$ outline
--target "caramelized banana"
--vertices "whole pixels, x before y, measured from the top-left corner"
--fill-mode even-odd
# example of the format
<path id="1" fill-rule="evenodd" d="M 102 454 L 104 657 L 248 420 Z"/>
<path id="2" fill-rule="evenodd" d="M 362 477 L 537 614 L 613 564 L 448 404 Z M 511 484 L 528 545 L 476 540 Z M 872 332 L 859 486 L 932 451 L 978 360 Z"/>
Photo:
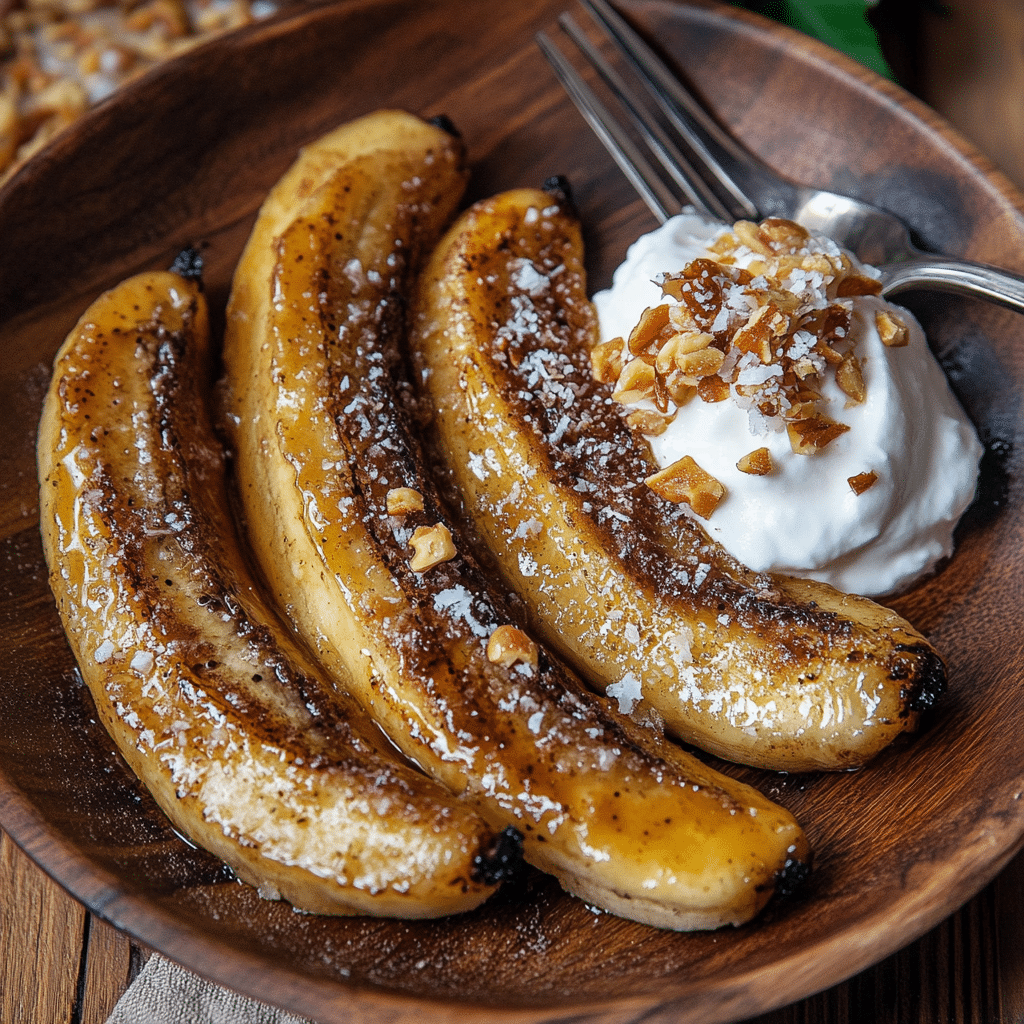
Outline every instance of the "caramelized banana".
<path id="1" fill-rule="evenodd" d="M 475 205 L 451 228 L 422 277 L 414 317 L 412 345 L 423 389 L 433 407 L 435 441 L 467 517 L 510 587 L 526 601 L 536 631 L 581 673 L 628 709 L 642 696 L 660 712 L 672 734 L 724 758 L 781 770 L 844 769 L 864 764 L 901 733 L 912 729 L 945 685 L 943 664 L 924 638 L 896 614 L 866 599 L 842 594 L 823 584 L 747 571 L 708 537 L 692 518 L 645 486 L 652 458 L 620 416 L 608 388 L 593 381 L 588 356 L 597 339 L 595 315 L 586 295 L 579 224 L 558 191 L 518 190 Z"/>
<path id="2" fill-rule="evenodd" d="M 306 639 L 408 757 L 472 805 L 497 828 L 513 825 L 524 834 L 526 859 L 557 876 L 566 889 L 622 916 L 672 929 L 704 928 L 744 921 L 806 871 L 809 855 L 805 837 L 791 815 L 744 785 L 710 771 L 655 731 L 639 727 L 590 693 L 520 629 L 514 613 L 491 591 L 430 487 L 396 381 L 405 310 L 403 298 L 420 253 L 436 239 L 457 203 L 464 182 L 456 140 L 410 117 L 386 113 L 337 132 L 328 143 L 338 170 L 328 171 L 322 150 L 307 150 L 266 203 L 237 271 L 229 312 L 225 360 L 242 499 L 255 550 L 278 598 Z"/>
<path id="3" fill-rule="evenodd" d="M 53 588 L 71 645 L 102 720 L 124 757 L 180 832 L 226 861 L 244 880 L 301 908 L 324 913 L 428 917 L 471 909 L 495 889 L 494 872 L 509 847 L 467 806 L 384 750 L 385 739 L 358 707 L 321 682 L 264 604 L 250 579 L 228 513 L 222 449 L 215 439 L 203 389 L 212 380 L 205 303 L 195 283 L 170 272 L 136 276 L 94 302 L 60 350 L 42 418 L 38 449 L 44 546 Z"/>

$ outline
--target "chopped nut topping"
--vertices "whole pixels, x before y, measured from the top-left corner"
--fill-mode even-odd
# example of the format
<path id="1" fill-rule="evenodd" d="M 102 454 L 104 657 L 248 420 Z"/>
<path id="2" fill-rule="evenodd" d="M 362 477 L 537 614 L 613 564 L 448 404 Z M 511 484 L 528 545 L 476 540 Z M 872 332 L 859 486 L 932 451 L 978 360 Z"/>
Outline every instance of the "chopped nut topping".
<path id="1" fill-rule="evenodd" d="M 424 508 L 423 494 L 412 488 L 402 487 L 389 490 L 386 497 L 386 508 L 389 515 L 400 516 L 415 512 L 421 512 Z"/>
<path id="2" fill-rule="evenodd" d="M 808 231 L 797 223 L 791 220 L 779 218 L 768 218 L 761 223 L 758 233 L 759 237 L 766 239 L 773 252 L 778 248 L 783 248 L 795 251 L 802 247 L 808 240 L 810 236 Z"/>
<path id="3" fill-rule="evenodd" d="M 883 310 L 876 313 L 875 321 L 878 332 L 883 343 L 889 347 L 902 347 L 907 345 L 909 341 L 909 334 L 906 324 L 898 317 L 888 311 Z"/>
<path id="4" fill-rule="evenodd" d="M 697 515 L 706 519 L 710 517 L 725 493 L 725 489 L 720 482 L 704 470 L 689 456 L 685 456 L 673 464 L 646 479 L 645 483 L 657 494 L 668 501 L 688 504 Z"/>
<path id="5" fill-rule="evenodd" d="M 705 403 L 715 403 L 726 400 L 730 394 L 729 384 L 716 374 L 701 378 L 696 385 L 696 393 Z"/>
<path id="6" fill-rule="evenodd" d="M 856 274 L 851 274 L 838 283 L 837 297 L 849 297 L 865 295 L 879 295 L 881 291 L 881 281 Z"/>
<path id="7" fill-rule="evenodd" d="M 749 474 L 762 476 L 770 474 L 774 468 L 769 449 L 765 447 L 761 447 L 741 457 L 737 464 L 737 468 L 742 472 Z"/>
<path id="8" fill-rule="evenodd" d="M 413 572 L 422 573 L 455 557 L 457 553 L 450 532 L 444 525 L 440 523 L 432 527 L 420 527 L 415 530 L 410 540 L 410 544 L 414 550 L 414 554 L 408 563 Z"/>
<path id="9" fill-rule="evenodd" d="M 741 328 L 736 331 L 732 338 L 732 346 L 741 353 L 754 353 L 763 364 L 771 364 L 775 359 L 775 350 L 778 346 L 779 340 L 789 334 L 790 320 L 775 303 L 770 301 L 758 308 Z"/>
<path id="10" fill-rule="evenodd" d="M 627 424 L 632 428 L 647 436 L 659 436 L 664 433 L 673 418 L 653 410 L 635 409 L 626 415 Z"/>
<path id="11" fill-rule="evenodd" d="M 815 237 L 795 222 L 771 217 L 760 224 L 741 220 L 707 247 L 718 259 L 698 257 L 677 273 L 666 274 L 660 283 L 667 302 L 647 309 L 625 343 L 620 338 L 594 349 L 594 373 L 599 379 L 616 382 L 613 398 L 626 406 L 651 401 L 659 413 L 669 416 L 696 395 L 704 402 L 720 402 L 731 396 L 748 412 L 753 434 L 787 428 L 794 451 L 807 455 L 819 451 L 849 428 L 826 416 L 822 392 L 826 374 L 834 373 L 836 383 L 853 405 L 867 400 L 864 376 L 851 339 L 853 297 L 880 294 L 880 282 L 859 267 L 833 243 Z M 894 313 L 878 312 L 876 319 L 881 339 L 890 346 L 907 344 L 908 328 Z M 636 429 L 653 436 L 664 421 L 630 411 L 628 422 Z"/>
<path id="12" fill-rule="evenodd" d="M 852 403 L 857 404 L 863 403 L 866 397 L 866 391 L 859 360 L 851 353 L 845 357 L 836 369 L 836 380 L 839 387 L 850 399 Z"/>
<path id="13" fill-rule="evenodd" d="M 818 354 L 822 356 L 826 363 L 834 367 L 838 366 L 842 363 L 844 356 L 830 345 L 824 341 L 820 341 L 814 346 L 814 351 Z"/>
<path id="14" fill-rule="evenodd" d="M 661 385 L 656 396 L 656 401 L 664 395 L 678 408 L 684 407 L 697 393 L 697 387 L 687 382 L 679 371 L 673 371 L 662 381 L 656 378 L 656 384 Z M 667 403 L 659 403 L 659 409 L 665 412 L 669 411 Z M 706 380 L 711 378 L 700 378 Z"/>
<path id="15" fill-rule="evenodd" d="M 675 369 L 683 370 L 689 357 L 706 350 L 714 340 L 713 336 L 699 331 L 687 331 L 674 334 L 663 344 L 657 354 L 655 361 L 655 367 L 657 372 L 664 375 Z"/>
<path id="16" fill-rule="evenodd" d="M 655 376 L 655 369 L 641 358 L 634 358 L 623 367 L 613 397 L 617 401 L 623 404 L 629 405 L 654 396 Z"/>
<path id="17" fill-rule="evenodd" d="M 595 379 L 603 383 L 614 383 L 619 379 L 623 366 L 622 349 L 624 340 L 620 337 L 596 345 L 591 352 L 592 373 Z"/>
<path id="18" fill-rule="evenodd" d="M 725 357 L 724 353 L 715 348 L 705 348 L 700 350 L 677 354 L 674 361 L 677 368 L 681 374 L 681 382 L 689 385 L 696 386 L 700 379 L 717 373 L 722 367 Z"/>
<path id="19" fill-rule="evenodd" d="M 486 650 L 487 657 L 491 662 L 508 668 L 518 663 L 526 664 L 534 668 L 537 668 L 539 654 L 537 645 L 522 631 L 512 625 L 503 625 L 494 630 L 489 639 Z"/>
<path id="20" fill-rule="evenodd" d="M 761 230 L 759 225 L 753 222 L 741 220 L 735 223 L 733 230 L 739 241 L 753 252 L 766 256 L 772 256 L 772 250 L 769 244 L 769 239 Z"/>
<path id="21" fill-rule="evenodd" d="M 872 471 L 868 471 L 848 478 L 848 482 L 851 488 L 854 492 L 858 496 L 866 491 L 876 482 L 878 478 L 876 473 Z"/>
<path id="22" fill-rule="evenodd" d="M 660 334 L 669 325 L 669 307 L 666 303 L 657 307 L 645 309 L 639 321 L 630 334 L 627 345 L 630 353 L 635 355 L 645 350 Z"/>
<path id="23" fill-rule="evenodd" d="M 816 416 L 811 418 L 788 423 L 787 428 L 792 449 L 796 454 L 809 455 L 815 454 L 840 435 L 849 430 L 847 425 L 834 422 L 823 416 Z"/>

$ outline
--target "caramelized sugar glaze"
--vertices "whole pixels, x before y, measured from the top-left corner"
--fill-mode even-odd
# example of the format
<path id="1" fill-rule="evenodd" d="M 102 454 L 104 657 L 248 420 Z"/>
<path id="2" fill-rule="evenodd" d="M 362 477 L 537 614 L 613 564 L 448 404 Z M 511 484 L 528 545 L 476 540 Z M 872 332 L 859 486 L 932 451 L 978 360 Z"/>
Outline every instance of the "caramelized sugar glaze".
<path id="1" fill-rule="evenodd" d="M 59 353 L 42 420 L 39 447 L 43 536 L 52 585 L 72 648 L 103 721 L 125 758 L 181 832 L 220 857 L 266 896 L 283 896 L 308 911 L 424 917 L 452 913 L 479 905 L 494 889 L 493 832 L 473 811 L 386 751 L 384 737 L 356 705 L 332 688 L 288 637 L 249 576 L 229 515 L 222 446 L 214 434 L 208 408 L 213 369 L 204 300 L 195 283 L 166 272 L 133 278 L 96 300 Z"/>
<path id="2" fill-rule="evenodd" d="M 597 339 L 595 316 L 586 295 L 579 226 L 563 192 L 521 190 L 478 203 L 452 228 L 423 277 L 414 316 L 413 342 L 418 382 L 434 408 L 437 458 L 445 463 L 449 484 L 504 578 L 529 606 L 533 627 L 577 669 L 630 707 L 641 694 L 657 708 L 674 734 L 723 757 L 776 769 L 849 768 L 866 762 L 900 733 L 912 729 L 946 685 L 942 661 L 919 633 L 888 609 L 820 584 L 746 570 L 708 537 L 682 506 L 662 499 L 643 483 L 652 471 L 652 459 L 611 398 L 612 387 L 594 381 L 589 354 Z"/>
<path id="3" fill-rule="evenodd" d="M 265 203 L 235 277 L 224 350 L 242 504 L 254 547 L 277 598 L 319 657 L 410 759 L 472 805 L 496 827 L 513 825 L 523 833 L 526 859 L 555 875 L 566 889 L 626 917 L 670 928 L 710 927 L 745 920 L 807 869 L 807 841 L 789 814 L 752 790 L 712 771 L 652 730 L 642 729 L 589 692 L 559 660 L 542 649 L 534 663 L 493 661 L 486 655 L 490 636 L 520 618 L 471 556 L 465 539 L 436 496 L 394 374 L 416 254 L 428 250 L 457 204 L 464 183 L 461 143 L 407 115 L 385 112 L 345 127 L 306 150 Z M 410 566 L 415 531 L 448 528 L 455 548 L 446 559 L 417 573 Z M 393 516 L 387 502 L 391 491 L 422 496 Z"/>

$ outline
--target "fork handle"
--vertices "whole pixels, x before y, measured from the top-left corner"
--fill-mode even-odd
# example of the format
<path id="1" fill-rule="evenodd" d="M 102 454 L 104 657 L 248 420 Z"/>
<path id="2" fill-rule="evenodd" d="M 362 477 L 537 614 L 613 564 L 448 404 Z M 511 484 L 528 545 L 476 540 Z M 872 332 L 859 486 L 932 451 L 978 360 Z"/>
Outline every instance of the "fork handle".
<path id="1" fill-rule="evenodd" d="M 922 256 L 886 266 L 882 271 L 883 294 L 887 296 L 920 287 L 980 297 L 1024 314 L 1024 277 L 983 264 L 965 260 Z"/>

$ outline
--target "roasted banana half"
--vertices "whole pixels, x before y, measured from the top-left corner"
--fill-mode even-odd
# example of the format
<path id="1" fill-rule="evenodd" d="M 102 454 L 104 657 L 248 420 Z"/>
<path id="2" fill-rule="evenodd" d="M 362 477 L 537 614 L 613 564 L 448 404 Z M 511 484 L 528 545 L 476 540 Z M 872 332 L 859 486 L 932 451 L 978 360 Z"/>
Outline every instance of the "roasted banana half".
<path id="1" fill-rule="evenodd" d="M 790 814 L 746 786 L 712 772 L 656 732 L 617 714 L 535 644 L 475 566 L 432 489 L 410 426 L 399 366 L 406 312 L 404 298 L 421 253 L 433 244 L 457 206 L 464 182 L 461 148 L 454 136 L 407 115 L 386 112 L 353 124 L 306 151 L 266 202 L 237 271 L 227 322 L 225 370 L 241 497 L 255 552 L 281 604 L 319 656 L 409 758 L 473 806 L 497 829 L 513 825 L 524 835 L 526 858 L 584 899 L 628 918 L 673 929 L 707 928 L 749 920 L 775 891 L 786 891 L 808 869 L 808 842 Z"/>
<path id="2" fill-rule="evenodd" d="M 282 896 L 300 908 L 321 913 L 429 917 L 469 910 L 490 895 L 516 838 L 499 836 L 471 808 L 385 750 L 386 742 L 370 719 L 321 680 L 255 589 L 229 517 L 222 447 L 214 436 L 206 392 L 213 382 L 205 302 L 195 282 L 169 272 L 134 277 L 96 300 L 58 353 L 40 427 L 38 450 L 43 541 L 54 594 L 75 656 L 102 720 L 120 751 L 180 832 L 219 857 L 268 897 Z"/>
<path id="3" fill-rule="evenodd" d="M 607 387 L 593 380 L 588 355 L 597 338 L 595 313 L 586 296 L 580 227 L 563 192 L 516 190 L 473 206 L 449 231 L 420 280 L 411 340 L 419 385 L 433 410 L 431 437 L 474 530 L 499 572 L 527 606 L 536 632 L 587 679 L 617 698 L 625 711 L 642 697 L 661 713 L 671 734 L 723 758 L 779 770 L 846 769 L 865 764 L 899 734 L 912 729 L 946 684 L 942 662 L 925 639 L 898 615 L 864 598 L 845 595 L 823 584 L 748 571 L 725 553 L 680 507 L 659 497 L 643 483 L 652 472 L 650 455 L 621 417 Z"/>

